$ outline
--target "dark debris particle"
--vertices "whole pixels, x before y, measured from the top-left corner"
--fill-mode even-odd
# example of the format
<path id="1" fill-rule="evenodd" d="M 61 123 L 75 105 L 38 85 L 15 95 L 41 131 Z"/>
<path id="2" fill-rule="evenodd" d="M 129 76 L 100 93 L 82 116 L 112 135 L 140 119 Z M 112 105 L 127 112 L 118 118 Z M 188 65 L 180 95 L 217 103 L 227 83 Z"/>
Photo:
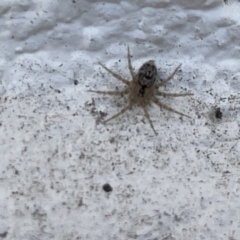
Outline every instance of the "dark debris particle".
<path id="1" fill-rule="evenodd" d="M 78 203 L 78 207 L 81 207 L 83 204 L 83 200 L 84 199 L 80 198 Z"/>
<path id="2" fill-rule="evenodd" d="M 111 138 L 110 138 L 109 142 L 112 143 L 116 142 L 115 141 L 115 138 L 113 137 Z"/>
<path id="3" fill-rule="evenodd" d="M 5 238 L 7 236 L 8 232 L 6 231 L 0 234 L 1 239 L 2 238 Z"/>
<path id="4" fill-rule="evenodd" d="M 74 85 L 78 85 L 80 83 L 76 80 L 74 80 Z"/>
<path id="5" fill-rule="evenodd" d="M 218 119 L 222 119 L 222 113 L 220 108 L 217 108 L 215 112 L 215 117 Z"/>
<path id="6" fill-rule="evenodd" d="M 111 192 L 113 190 L 110 184 L 107 183 L 103 185 L 103 190 L 107 192 Z"/>

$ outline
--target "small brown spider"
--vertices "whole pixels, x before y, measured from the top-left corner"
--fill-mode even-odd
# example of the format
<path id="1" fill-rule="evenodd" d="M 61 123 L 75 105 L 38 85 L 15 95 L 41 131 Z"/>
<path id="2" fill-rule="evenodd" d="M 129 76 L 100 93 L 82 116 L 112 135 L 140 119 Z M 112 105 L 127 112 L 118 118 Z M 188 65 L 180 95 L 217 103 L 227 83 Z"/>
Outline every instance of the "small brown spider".
<path id="1" fill-rule="evenodd" d="M 118 113 L 103 122 L 105 123 L 119 116 L 136 104 L 141 106 L 143 108 L 146 119 L 147 118 L 150 125 L 156 135 L 157 135 L 147 109 L 147 106 L 150 105 L 150 102 L 153 102 L 161 108 L 189 118 L 189 116 L 175 110 L 159 101 L 157 96 L 161 96 L 165 97 L 167 96 L 171 97 L 190 96 L 194 94 L 190 93 L 174 93 L 162 92 L 157 89 L 162 86 L 172 79 L 176 72 L 180 68 L 181 64 L 177 67 L 169 77 L 159 83 L 154 84 L 156 80 L 157 76 L 157 69 L 155 64 L 153 60 L 148 61 L 141 66 L 137 74 L 134 73 L 133 68 L 131 62 L 130 51 L 128 46 L 128 66 L 132 79 L 131 81 L 128 81 L 99 62 L 100 65 L 117 79 L 122 82 L 127 86 L 124 90 L 116 91 L 99 91 L 89 90 L 89 92 L 93 92 L 102 94 L 115 95 L 123 95 L 128 94 L 128 105 L 121 109 Z"/>

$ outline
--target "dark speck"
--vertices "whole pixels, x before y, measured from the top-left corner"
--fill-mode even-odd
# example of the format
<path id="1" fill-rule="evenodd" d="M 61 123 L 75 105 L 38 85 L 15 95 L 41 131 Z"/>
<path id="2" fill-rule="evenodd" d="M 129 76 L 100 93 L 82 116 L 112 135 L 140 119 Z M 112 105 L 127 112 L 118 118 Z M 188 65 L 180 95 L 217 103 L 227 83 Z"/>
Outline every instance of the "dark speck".
<path id="1" fill-rule="evenodd" d="M 217 108 L 215 112 L 215 117 L 218 119 L 222 119 L 222 113 L 220 109 L 221 108 Z"/>
<path id="2" fill-rule="evenodd" d="M 78 85 L 80 83 L 76 80 L 74 80 L 74 85 Z"/>
<path id="3" fill-rule="evenodd" d="M 0 234 L 1 239 L 2 238 L 5 238 L 7 236 L 8 232 L 6 231 Z"/>
<path id="4" fill-rule="evenodd" d="M 113 136 L 109 141 L 111 142 L 109 143 L 114 143 L 115 139 Z"/>
<path id="5" fill-rule="evenodd" d="M 112 188 L 110 184 L 107 183 L 103 185 L 103 190 L 107 192 L 111 192 L 112 190 Z"/>
<path id="6" fill-rule="evenodd" d="M 83 201 L 81 197 L 78 204 L 78 207 L 81 207 L 83 205 Z"/>

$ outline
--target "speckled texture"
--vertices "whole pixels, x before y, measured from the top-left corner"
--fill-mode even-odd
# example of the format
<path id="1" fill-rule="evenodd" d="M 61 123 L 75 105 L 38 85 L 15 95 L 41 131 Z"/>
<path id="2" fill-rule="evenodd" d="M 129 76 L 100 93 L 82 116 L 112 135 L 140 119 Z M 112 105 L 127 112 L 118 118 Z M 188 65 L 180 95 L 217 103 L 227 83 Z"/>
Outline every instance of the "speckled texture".
<path id="1" fill-rule="evenodd" d="M 201 1 L 136 0 L 120 1 L 74 0 L 70 1 L 4 0 L 0 2 L 0 40 L 1 44 L 0 61 L 0 239 L 21 240 L 78 240 L 83 239 L 98 240 L 228 240 L 239 239 L 240 233 L 240 164 L 239 122 L 240 60 L 239 42 L 240 34 L 240 1 L 205 0 Z M 97 95 L 86 91 L 90 89 L 112 89 L 123 86 L 96 63 L 100 61 L 126 78 L 130 78 L 127 66 L 127 46 L 130 47 L 135 72 L 147 60 L 155 60 L 159 72 L 158 79 L 163 79 L 182 62 L 181 70 L 163 89 L 171 92 L 190 91 L 194 96 L 183 98 L 163 98 L 164 102 L 191 116 L 190 120 L 152 106 L 149 111 L 158 136 L 154 135 L 140 108 L 136 106 L 119 118 L 104 125 L 100 121 L 116 113 L 125 104 L 122 98 Z M 113 190 L 107 193 L 102 186 L 108 182 Z M 223 118 L 217 119 L 214 113 L 219 107 Z"/>

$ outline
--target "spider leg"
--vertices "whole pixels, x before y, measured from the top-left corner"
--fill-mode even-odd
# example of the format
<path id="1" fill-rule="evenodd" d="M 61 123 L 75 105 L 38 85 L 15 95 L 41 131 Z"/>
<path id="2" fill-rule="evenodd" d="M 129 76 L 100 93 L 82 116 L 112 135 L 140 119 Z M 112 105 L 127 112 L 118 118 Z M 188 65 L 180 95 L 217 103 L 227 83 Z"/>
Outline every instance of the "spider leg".
<path id="1" fill-rule="evenodd" d="M 122 82 L 127 85 L 130 85 L 130 82 L 122 77 L 118 74 L 109 69 L 101 63 L 99 62 L 98 61 L 99 65 L 100 65 L 107 71 L 114 76 L 114 77 Z"/>
<path id="2" fill-rule="evenodd" d="M 167 97 L 167 96 L 171 97 L 175 97 L 188 96 L 195 95 L 191 93 L 171 93 L 158 91 L 155 95 L 160 96 Z"/>
<path id="3" fill-rule="evenodd" d="M 155 88 L 158 88 L 164 85 L 173 78 L 177 71 L 180 67 L 182 64 L 180 64 L 173 72 L 168 78 L 155 85 Z"/>
<path id="4" fill-rule="evenodd" d="M 150 118 L 150 116 L 147 110 L 146 106 L 142 106 L 145 114 L 145 116 L 148 120 L 149 123 L 155 134 L 156 136 L 157 134 L 157 133 L 154 128 L 153 124 Z"/>
<path id="5" fill-rule="evenodd" d="M 159 106 L 159 107 L 169 111 L 172 112 L 173 112 L 182 116 L 184 116 L 190 118 L 191 118 L 191 117 L 180 112 L 175 110 L 175 109 L 172 108 L 162 103 L 155 97 L 152 98 L 152 99 L 155 104 Z"/>
<path id="6" fill-rule="evenodd" d="M 131 108 L 132 104 L 131 103 L 129 104 L 116 114 L 110 118 L 104 121 L 104 123 L 105 123 L 115 118 L 116 118 L 125 112 L 129 109 Z"/>
<path id="7" fill-rule="evenodd" d="M 132 77 L 132 79 L 135 79 L 135 75 L 133 69 L 131 61 L 130 50 L 128 45 L 128 57 L 127 55 L 128 59 L 128 66 L 130 73 Z"/>
<path id="8" fill-rule="evenodd" d="M 119 91 L 102 91 L 88 90 L 88 92 L 92 92 L 101 94 L 114 95 L 123 95 L 129 92 L 128 91 L 126 88 L 125 90 Z"/>

